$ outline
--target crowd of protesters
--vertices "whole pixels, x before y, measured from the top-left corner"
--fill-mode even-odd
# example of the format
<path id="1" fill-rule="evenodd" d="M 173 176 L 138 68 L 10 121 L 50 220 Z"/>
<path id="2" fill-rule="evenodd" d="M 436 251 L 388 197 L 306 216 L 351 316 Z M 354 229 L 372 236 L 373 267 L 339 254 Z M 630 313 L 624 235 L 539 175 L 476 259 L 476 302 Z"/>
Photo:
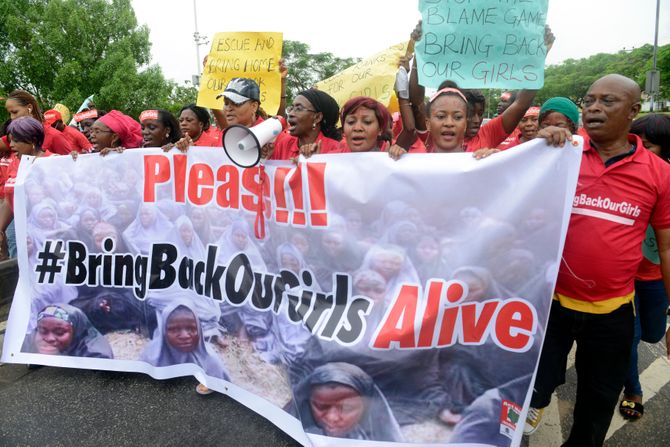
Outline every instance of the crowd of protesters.
<path id="1" fill-rule="evenodd" d="M 526 427 L 529 434 L 535 430 L 555 388 L 564 382 L 567 355 L 576 341 L 578 385 L 572 430 L 564 446 L 601 446 L 617 404 L 623 417 L 639 420 L 644 410 L 637 366 L 637 348 L 640 341 L 657 342 L 665 337 L 670 271 L 670 117 L 662 114 L 640 114 L 640 88 L 633 80 L 611 73 L 594 82 L 583 99 L 582 110 L 568 98 L 558 97 L 534 105 L 535 91 L 504 92 L 495 118 L 483 124 L 485 95 L 447 80 L 426 100 L 415 65 L 401 60 L 395 87 L 401 112 L 394 114 L 372 97 L 354 97 L 340 107 L 330 95 L 313 88 L 299 93 L 288 108 L 282 102 L 278 115 L 285 128 L 276 141 L 263 147 L 263 159 L 287 160 L 319 154 L 384 151 L 396 160 L 417 153 L 472 152 L 475 158 L 487 157 L 540 137 L 557 147 L 579 135 L 585 139 L 578 185 Z M 110 358 L 114 355 L 100 334 L 120 328 L 107 326 L 110 313 L 152 339 L 140 358 L 157 366 L 196 362 L 211 376 L 229 380 L 229 373 L 210 347 L 232 333 L 249 340 L 265 361 L 286 365 L 295 397 L 285 408 L 300 418 L 309 432 L 348 438 L 401 441 L 401 426 L 429 417 L 456 427 L 451 441 L 469 442 L 471 433 L 491 433 L 488 442 L 500 443 L 496 417 L 486 399 L 501 399 L 534 371 L 511 365 L 498 365 L 495 374 L 486 363 L 489 347 L 444 355 L 424 350 L 406 358 L 407 371 L 367 350 L 336 350 L 276 317 L 188 298 L 169 291 L 139 304 L 129 295 L 86 287 L 54 289 L 35 285 L 32 316 L 24 348 L 32 352 Z M 114 170 L 102 170 L 96 179 L 42 171 L 39 182 L 25 185 L 29 231 L 28 256 L 32 266 L 41 243 L 48 237 L 84 240 L 91 252 L 102 251 L 105 239 L 114 238 L 114 251 L 147 253 L 153 240 L 167 237 L 192 257 L 204 257 L 207 244 L 218 244 L 222 263 L 242 250 L 257 270 L 312 270 L 319 289 L 333 290 L 331 271 L 351 273 L 356 291 L 378 302 L 386 302 L 397 284 L 404 282 L 422 283 L 431 278 L 460 278 L 470 286 L 472 300 L 512 297 L 545 286 L 546 262 L 533 253 L 544 231 L 556 225 L 540 208 L 517 222 L 499 222 L 475 208 L 457 210 L 458 240 L 426 223 L 415 209 L 403 202 L 390 202 L 380 216 L 361 215 L 352 209 L 336 219 L 322 235 L 289 235 L 271 227 L 267 240 L 256 241 L 247 216 L 210 208 L 182 208 L 166 198 L 155 206 L 140 203 L 138 167 L 120 165 Z M 13 222 L 14 187 L 20 158 L 101 153 L 144 147 L 186 150 L 222 146 L 222 132 L 232 124 L 253 127 L 268 118 L 261 106 L 259 86 L 251 79 L 235 78 L 223 90 L 224 110 L 209 111 L 190 103 L 175 116 L 166 110 L 146 110 L 136 119 L 114 109 L 107 112 L 91 107 L 72 116 L 60 103 L 44 113 L 33 96 L 22 90 L 11 91 L 4 104 L 10 118 L 2 127 L 0 143 L 0 243 L 3 255 L 16 256 Z M 492 240 L 489 265 L 472 265 L 468 259 L 457 259 L 453 247 L 474 236 Z M 580 202 L 578 198 L 608 198 L 611 203 L 628 203 L 637 210 L 633 215 Z M 282 99 L 291 67 L 282 67 Z M 331 407 L 342 412 L 340 421 L 330 421 Z M 550 48 L 554 37 L 548 32 L 544 39 Z M 489 397 L 490 389 L 498 389 L 498 397 Z M 402 375 L 402 388 L 393 378 Z"/>

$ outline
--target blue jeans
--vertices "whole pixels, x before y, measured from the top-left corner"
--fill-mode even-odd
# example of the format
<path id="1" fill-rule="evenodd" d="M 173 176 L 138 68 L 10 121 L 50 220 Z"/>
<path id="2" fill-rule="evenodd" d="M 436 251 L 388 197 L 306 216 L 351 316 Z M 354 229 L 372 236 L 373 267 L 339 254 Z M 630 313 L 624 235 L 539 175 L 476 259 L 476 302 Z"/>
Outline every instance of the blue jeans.
<path id="1" fill-rule="evenodd" d="M 6 234 L 9 258 L 17 258 L 17 251 L 16 238 L 14 220 L 12 220 L 8 226 L 5 233 Z"/>
<path id="2" fill-rule="evenodd" d="M 631 353 L 631 363 L 627 379 L 624 385 L 624 394 L 630 395 L 642 396 L 642 390 L 639 378 L 638 367 L 638 347 L 640 340 L 650 343 L 656 343 L 662 339 L 665 334 L 666 328 L 668 300 L 663 281 L 656 280 L 654 281 L 635 281 L 635 288 L 636 293 L 635 300 L 636 313 L 635 318 L 635 330 Z"/>

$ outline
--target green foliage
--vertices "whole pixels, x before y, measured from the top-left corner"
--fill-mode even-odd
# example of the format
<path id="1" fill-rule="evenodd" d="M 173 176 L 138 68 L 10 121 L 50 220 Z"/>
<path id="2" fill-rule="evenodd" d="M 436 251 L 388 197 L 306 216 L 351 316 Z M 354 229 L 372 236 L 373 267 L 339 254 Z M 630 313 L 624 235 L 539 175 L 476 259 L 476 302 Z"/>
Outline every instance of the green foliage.
<path id="1" fill-rule="evenodd" d="M 301 91 L 311 88 L 318 82 L 328 78 L 360 61 L 358 58 L 340 58 L 335 56 L 331 53 L 309 53 L 309 46 L 302 42 L 286 40 L 283 44 L 283 57 L 290 73 L 287 80 L 287 103 L 291 104 L 293 98 Z"/>
<path id="2" fill-rule="evenodd" d="M 540 104 L 551 97 L 564 96 L 569 98 L 579 105 L 591 84 L 596 80 L 606 74 L 618 73 L 636 80 L 644 90 L 647 71 L 651 70 L 653 45 L 645 45 L 631 51 L 622 51 L 612 54 L 606 54 L 602 53 L 578 60 L 569 59 L 558 65 L 548 66 L 545 71 L 545 85 L 538 93 L 536 102 Z M 661 96 L 670 98 L 670 45 L 659 47 L 657 68 L 661 70 Z"/>
<path id="3" fill-rule="evenodd" d="M 129 0 L 0 0 L 0 13 L 3 18 L 0 24 L 0 95 L 4 96 L 18 87 L 32 93 L 44 108 L 49 108 L 59 101 L 75 111 L 85 98 L 94 93 L 96 106 L 105 110 L 117 109 L 136 117 L 146 108 L 176 108 L 169 100 L 180 87 L 164 78 L 158 66 L 147 66 L 150 60 L 149 31 L 146 26 L 139 26 Z"/>

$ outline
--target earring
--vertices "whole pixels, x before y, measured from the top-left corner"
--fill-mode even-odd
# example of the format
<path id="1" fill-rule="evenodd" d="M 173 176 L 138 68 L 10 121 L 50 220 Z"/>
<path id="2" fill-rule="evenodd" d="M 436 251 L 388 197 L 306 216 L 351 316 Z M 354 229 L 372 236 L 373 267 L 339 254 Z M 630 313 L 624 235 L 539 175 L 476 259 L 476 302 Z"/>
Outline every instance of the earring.
<path id="1" fill-rule="evenodd" d="M 316 125 L 315 121 L 312 125 L 312 129 L 315 130 L 316 129 Z"/>

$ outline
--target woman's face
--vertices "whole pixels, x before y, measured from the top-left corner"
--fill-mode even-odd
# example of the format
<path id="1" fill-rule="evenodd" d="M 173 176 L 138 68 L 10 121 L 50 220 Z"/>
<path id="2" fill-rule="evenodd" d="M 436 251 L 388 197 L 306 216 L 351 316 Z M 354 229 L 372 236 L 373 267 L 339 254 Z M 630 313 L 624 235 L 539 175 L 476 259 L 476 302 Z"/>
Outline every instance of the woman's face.
<path id="1" fill-rule="evenodd" d="M 6 111 L 7 111 L 11 119 L 13 120 L 17 118 L 26 116 L 28 117 L 32 117 L 32 106 L 28 105 L 24 106 L 17 101 L 13 99 L 8 99 L 5 104 Z"/>
<path id="2" fill-rule="evenodd" d="M 539 127 L 538 120 L 538 116 L 534 115 L 523 117 L 518 126 L 521 132 L 521 136 L 525 142 L 534 139 L 537 134 Z"/>
<path id="3" fill-rule="evenodd" d="M 92 190 L 88 192 L 87 192 L 85 196 L 85 203 L 92 208 L 97 209 L 102 205 L 102 196 L 98 190 Z"/>
<path id="4" fill-rule="evenodd" d="M 148 227 L 154 223 L 155 219 L 155 214 L 151 209 L 144 207 L 140 209 L 140 222 L 143 227 Z"/>
<path id="5" fill-rule="evenodd" d="M 241 125 L 245 127 L 252 127 L 256 120 L 256 112 L 259 106 L 257 102 L 250 100 L 244 102 L 240 104 L 235 103 L 226 97 L 224 100 L 224 111 L 226 119 L 229 125 Z"/>
<path id="6" fill-rule="evenodd" d="M 194 351 L 198 347 L 199 339 L 198 323 L 194 314 L 189 309 L 181 308 L 172 312 L 168 318 L 166 325 L 165 337 L 168 344 L 179 351 L 186 353 Z"/>
<path id="7" fill-rule="evenodd" d="M 82 132 L 91 143 L 92 143 L 91 129 L 93 125 L 96 121 L 96 118 L 87 118 L 78 123 L 80 127 Z"/>
<path id="8" fill-rule="evenodd" d="M 98 220 L 92 211 L 88 211 L 81 214 L 80 223 L 82 228 L 88 232 L 92 232 L 93 229 Z"/>
<path id="9" fill-rule="evenodd" d="M 365 278 L 360 280 L 354 284 L 355 293 L 360 295 L 369 297 L 371 299 L 376 303 L 381 303 L 385 300 L 386 284 L 370 279 Z"/>
<path id="10" fill-rule="evenodd" d="M 106 125 L 97 119 L 90 129 L 90 140 L 94 147 L 94 152 L 98 152 L 103 149 L 117 147 L 120 143 L 118 136 Z"/>
<path id="11" fill-rule="evenodd" d="M 299 95 L 293 100 L 293 105 L 288 113 L 288 130 L 291 135 L 297 137 L 306 136 L 312 130 L 318 119 L 317 112 L 314 112 L 315 108 L 308 99 L 301 95 Z"/>
<path id="12" fill-rule="evenodd" d="M 571 130 L 571 122 L 566 116 L 559 112 L 552 112 L 543 117 L 543 118 L 539 125 L 540 129 L 551 126 L 554 126 Z"/>
<path id="13" fill-rule="evenodd" d="M 364 152 L 374 150 L 378 144 L 378 138 L 383 131 L 375 114 L 374 110 L 361 106 L 353 112 L 348 114 L 344 119 L 343 128 L 343 132 L 348 146 L 352 152 Z"/>
<path id="14" fill-rule="evenodd" d="M 404 257 L 398 253 L 387 251 L 382 251 L 373 259 L 373 269 L 383 276 L 388 281 L 399 273 L 402 268 L 404 261 Z"/>
<path id="15" fill-rule="evenodd" d="M 37 222 L 41 228 L 46 229 L 50 229 L 54 227 L 57 220 L 57 214 L 53 209 L 49 208 L 45 208 L 40 211 L 37 217 Z"/>
<path id="16" fill-rule="evenodd" d="M 438 152 L 458 152 L 463 150 L 463 143 L 468 125 L 467 114 L 467 105 L 460 97 L 452 95 L 442 95 L 435 99 L 431 106 L 430 116 L 427 119 L 427 125 L 433 144 Z"/>
<path id="17" fill-rule="evenodd" d="M 283 253 L 281 256 L 281 267 L 292 272 L 296 274 L 300 272 L 300 263 L 298 259 L 294 256 L 288 253 Z"/>
<path id="18" fill-rule="evenodd" d="M 200 121 L 197 116 L 193 111 L 189 109 L 184 109 L 181 113 L 179 117 L 179 122 L 180 130 L 183 136 L 188 135 L 194 140 L 198 138 L 202 132 L 204 127 L 204 123 Z"/>
<path id="19" fill-rule="evenodd" d="M 645 134 L 641 134 L 640 137 L 642 141 L 644 147 L 649 150 L 653 153 L 658 156 L 662 156 L 662 146 L 651 142 L 647 139 Z"/>
<path id="20" fill-rule="evenodd" d="M 194 208 L 190 214 L 190 218 L 193 225 L 194 229 L 204 228 L 205 224 L 205 217 L 206 210 L 198 208 Z"/>
<path id="21" fill-rule="evenodd" d="M 33 155 L 35 152 L 35 147 L 34 143 L 20 142 L 10 137 L 10 150 L 16 152 L 19 157 L 25 155 Z"/>
<path id="22" fill-rule="evenodd" d="M 236 247 L 240 250 L 244 250 L 247 246 L 248 242 L 248 238 L 247 234 L 243 231 L 239 230 L 237 230 L 232 232 L 232 239 Z"/>
<path id="23" fill-rule="evenodd" d="M 416 252 L 418 257 L 421 262 L 425 263 L 429 263 L 433 262 L 438 258 L 439 254 L 439 246 L 437 241 L 431 238 L 424 238 L 417 243 Z"/>
<path id="24" fill-rule="evenodd" d="M 98 231 L 93 233 L 94 241 L 97 249 L 102 251 L 104 241 L 108 238 L 111 238 L 114 242 L 114 247 L 118 247 L 117 240 L 118 242 L 118 235 L 115 231 L 111 230 L 106 230 L 104 231 Z"/>
<path id="25" fill-rule="evenodd" d="M 142 124 L 143 147 L 161 147 L 169 143 L 170 128 L 164 126 L 160 120 L 147 119 Z"/>
<path id="26" fill-rule="evenodd" d="M 316 385 L 312 389 L 310 399 L 310 407 L 316 424 L 324 430 L 328 436 L 339 437 L 344 437 L 356 427 L 365 414 L 366 408 L 366 399 L 355 390 L 348 386 L 337 384 Z"/>
<path id="27" fill-rule="evenodd" d="M 326 253 L 331 257 L 336 256 L 340 253 L 344 245 L 344 238 L 341 234 L 332 232 L 334 233 L 327 233 L 323 236 L 322 241 L 322 245 Z"/>
<path id="28" fill-rule="evenodd" d="M 194 236 L 193 228 L 187 224 L 185 223 L 179 227 L 179 230 L 180 236 L 183 242 L 188 246 L 190 246 L 193 240 L 193 234 Z"/>
<path id="29" fill-rule="evenodd" d="M 454 277 L 454 279 L 458 279 L 468 285 L 468 289 L 467 300 L 471 302 L 479 302 L 484 300 L 486 292 L 486 286 L 484 282 L 479 278 L 473 274 L 464 272 Z"/>
<path id="30" fill-rule="evenodd" d="M 294 234 L 291 238 L 291 242 L 300 252 L 304 256 L 308 255 L 309 249 L 309 241 L 302 235 L 298 234 Z"/>
<path id="31" fill-rule="evenodd" d="M 73 340 L 74 329 L 71 324 L 57 318 L 45 317 L 40 320 L 37 324 L 37 332 L 35 342 L 38 352 L 44 354 L 57 355 L 67 350 Z"/>

